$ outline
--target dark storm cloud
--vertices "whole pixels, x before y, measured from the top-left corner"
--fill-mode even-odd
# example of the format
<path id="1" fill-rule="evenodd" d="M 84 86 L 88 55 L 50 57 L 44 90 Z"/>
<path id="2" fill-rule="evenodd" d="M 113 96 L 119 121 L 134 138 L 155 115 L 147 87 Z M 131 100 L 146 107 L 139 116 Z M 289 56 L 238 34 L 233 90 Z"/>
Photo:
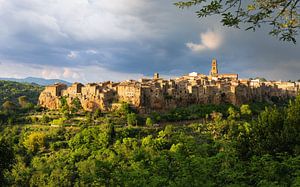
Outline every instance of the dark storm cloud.
<path id="1" fill-rule="evenodd" d="M 33 1 L 25 6 L 19 6 L 22 1 L 2 1 L 2 10 L 0 5 L 0 22 L 4 27 L 0 29 L 0 59 L 31 65 L 41 69 L 40 65 L 67 68 L 75 68 L 79 71 L 83 66 L 98 66 L 113 72 L 151 75 L 155 72 L 159 72 L 165 75 L 179 75 L 195 71 L 207 74 L 210 67 L 210 61 L 214 56 L 218 59 L 221 72 L 233 73 L 237 72 L 243 77 L 263 76 L 272 79 L 299 79 L 300 61 L 299 46 L 288 43 L 280 42 L 268 35 L 266 29 L 254 33 L 249 31 L 237 30 L 222 27 L 218 22 L 217 17 L 209 18 L 199 21 L 191 10 L 182 11 L 173 6 L 171 1 L 143 1 L 131 0 L 125 3 L 119 0 L 113 0 L 109 2 L 85 1 L 74 0 L 74 2 L 62 1 L 60 6 L 55 6 L 47 1 L 35 2 Z M 214 46 L 211 36 L 206 38 L 199 35 L 208 32 L 217 33 L 222 39 L 221 45 Z M 186 43 L 192 43 L 199 51 L 194 51 L 187 47 Z M 89 73 L 82 70 L 85 77 L 89 80 Z M 71 11 L 66 11 L 64 6 L 68 6 Z M 101 14 L 101 10 L 106 14 Z"/>
<path id="2" fill-rule="evenodd" d="M 267 34 L 268 31 L 265 29 L 256 32 L 236 31 L 231 31 L 225 35 L 227 35 L 225 43 L 219 50 L 221 55 L 224 60 L 226 65 L 225 70 L 233 70 L 241 73 L 241 76 L 246 77 L 252 77 L 257 76 L 266 77 L 270 79 L 280 79 L 287 80 L 289 79 L 296 80 L 299 75 L 300 67 L 300 50 L 299 45 L 295 45 L 291 43 L 278 41 L 278 39 L 272 37 Z M 298 42 L 300 39 L 298 36 Z"/>

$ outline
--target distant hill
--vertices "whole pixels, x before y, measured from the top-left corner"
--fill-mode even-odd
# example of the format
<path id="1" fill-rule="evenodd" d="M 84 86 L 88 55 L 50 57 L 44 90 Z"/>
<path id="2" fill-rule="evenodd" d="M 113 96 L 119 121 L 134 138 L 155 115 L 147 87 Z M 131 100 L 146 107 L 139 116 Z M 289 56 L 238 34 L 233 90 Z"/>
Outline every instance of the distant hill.
<path id="1" fill-rule="evenodd" d="M 35 84 L 36 83 L 23 83 L 14 81 L 10 81 L 0 80 L 0 108 L 5 101 L 10 101 L 15 103 L 16 105 L 18 102 L 18 98 L 21 96 L 26 96 L 30 102 L 36 104 L 38 100 L 38 98 L 41 92 L 44 88 L 43 86 Z"/>
<path id="2" fill-rule="evenodd" d="M 49 85 L 60 82 L 61 83 L 67 84 L 68 86 L 72 84 L 71 83 L 63 80 L 57 79 L 48 79 L 33 77 L 28 77 L 23 79 L 11 78 L 0 78 L 0 80 L 11 81 L 23 83 L 30 83 L 37 84 L 43 86 Z"/>

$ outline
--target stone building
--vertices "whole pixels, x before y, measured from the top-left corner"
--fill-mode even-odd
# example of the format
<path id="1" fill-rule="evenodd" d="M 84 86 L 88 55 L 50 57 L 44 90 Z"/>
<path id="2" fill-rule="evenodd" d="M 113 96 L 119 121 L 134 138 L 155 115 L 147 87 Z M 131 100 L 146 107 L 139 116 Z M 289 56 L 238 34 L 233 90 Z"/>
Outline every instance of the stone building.
<path id="1" fill-rule="evenodd" d="M 40 94 L 39 99 L 39 104 L 44 107 L 52 110 L 57 109 L 60 107 L 60 102 L 59 98 L 63 95 L 63 92 L 67 89 L 67 85 L 60 83 L 58 83 L 53 85 L 47 86 L 46 86 L 45 90 Z"/>
<path id="2" fill-rule="evenodd" d="M 259 101 L 266 101 L 271 102 L 274 100 L 286 99 L 298 95 L 300 84 L 294 82 L 272 81 L 262 82 L 258 80 L 239 79 L 237 74 L 220 74 L 218 68 L 217 60 L 213 58 L 209 75 L 199 74 L 195 72 L 173 79 L 167 80 L 160 78 L 158 73 L 154 74 L 153 78 L 143 78 L 137 81 L 131 80 L 116 83 L 109 81 L 101 83 L 91 83 L 84 85 L 80 83 L 75 83 L 69 87 L 63 84 L 58 84 L 47 86 L 40 96 L 39 101 L 40 105 L 46 108 L 53 109 L 58 109 L 60 106 L 60 98 L 65 96 L 69 105 L 75 98 L 79 99 L 84 109 L 90 111 L 94 110 L 98 108 L 105 111 L 113 110 L 117 103 L 126 102 L 141 112 L 160 111 L 178 107 L 187 106 L 193 104 L 212 104 L 231 103 L 235 105 L 240 105 L 244 103 Z"/>

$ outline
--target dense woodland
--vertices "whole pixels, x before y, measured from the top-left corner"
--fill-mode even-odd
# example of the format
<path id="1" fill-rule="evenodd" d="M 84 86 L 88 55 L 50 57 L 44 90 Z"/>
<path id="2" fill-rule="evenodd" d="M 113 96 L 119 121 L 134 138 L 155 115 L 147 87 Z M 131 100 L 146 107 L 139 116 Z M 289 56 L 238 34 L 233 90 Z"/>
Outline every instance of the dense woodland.
<path id="1" fill-rule="evenodd" d="M 36 84 L 22 83 L 15 82 L 11 81 L 6 81 L 0 80 L 0 105 L 1 105 L 6 101 L 10 101 L 17 105 L 18 101 L 18 98 L 22 96 L 26 96 L 31 103 L 36 104 L 37 104 L 38 99 L 39 95 L 43 89 L 43 87 Z"/>
<path id="2" fill-rule="evenodd" d="M 80 106 L 79 101 L 75 99 L 71 106 L 67 105 L 63 97 L 60 111 L 47 111 L 35 105 L 27 105 L 32 102 L 26 98 L 16 94 L 16 98 L 12 100 L 19 107 L 10 107 L 5 100 L 3 104 L 0 117 L 0 178 L 1 186 L 300 186 L 300 96 L 285 103 L 255 103 L 238 107 L 230 105 L 195 105 L 184 108 L 179 108 L 163 113 L 152 113 L 147 115 L 137 114 L 126 102 L 117 110 L 109 113 L 98 110 L 94 112 L 84 112 Z"/>

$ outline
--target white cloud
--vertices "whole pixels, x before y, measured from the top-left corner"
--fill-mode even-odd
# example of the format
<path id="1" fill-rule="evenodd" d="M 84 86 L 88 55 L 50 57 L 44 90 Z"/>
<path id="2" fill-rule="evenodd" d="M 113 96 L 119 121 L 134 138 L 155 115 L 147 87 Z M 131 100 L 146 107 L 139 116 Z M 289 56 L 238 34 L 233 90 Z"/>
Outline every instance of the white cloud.
<path id="1" fill-rule="evenodd" d="M 38 76 L 40 76 L 47 79 L 59 79 L 60 77 L 60 72 L 57 71 L 52 69 L 46 68 L 48 69 L 44 69 L 41 71 L 41 75 Z M 29 68 L 28 67 L 29 71 L 34 71 L 34 69 Z"/>
<path id="2" fill-rule="evenodd" d="M 201 33 L 200 36 L 201 42 L 200 44 L 196 44 L 192 42 L 186 43 L 186 46 L 190 49 L 195 52 L 200 52 L 204 50 L 214 50 L 221 46 L 223 41 L 222 35 L 220 33 L 213 31 L 208 31 L 204 33 Z"/>
<path id="3" fill-rule="evenodd" d="M 68 55 L 66 56 L 70 59 L 76 59 L 78 56 L 78 52 L 74 51 L 70 51 Z"/>
<path id="4" fill-rule="evenodd" d="M 6 60 L 2 60 L 0 66 L 0 73 L 1 77 L 15 78 L 36 77 L 40 77 L 48 79 L 61 79 L 66 80 L 72 82 L 81 82 L 85 83 L 90 82 L 98 82 L 110 80 L 115 81 L 120 81 L 130 79 L 138 79 L 144 76 L 143 74 L 133 73 L 126 73 L 113 71 L 99 66 L 93 66 L 71 67 L 63 67 L 65 68 L 58 67 L 38 65 L 33 65 L 25 64 L 18 62 L 10 61 Z"/>
<path id="5" fill-rule="evenodd" d="M 64 68 L 63 75 L 64 78 L 76 80 L 80 79 L 81 77 L 79 73 L 75 71 L 70 68 Z"/>
<path id="6" fill-rule="evenodd" d="M 98 51 L 93 49 L 90 49 L 85 51 L 87 54 L 98 54 L 99 52 Z"/>
<path id="7" fill-rule="evenodd" d="M 185 44 L 187 45 L 186 46 L 190 49 L 195 52 L 197 51 L 201 51 L 207 48 L 205 47 L 207 46 L 205 46 L 201 44 L 196 44 L 194 43 L 190 42 Z"/>

